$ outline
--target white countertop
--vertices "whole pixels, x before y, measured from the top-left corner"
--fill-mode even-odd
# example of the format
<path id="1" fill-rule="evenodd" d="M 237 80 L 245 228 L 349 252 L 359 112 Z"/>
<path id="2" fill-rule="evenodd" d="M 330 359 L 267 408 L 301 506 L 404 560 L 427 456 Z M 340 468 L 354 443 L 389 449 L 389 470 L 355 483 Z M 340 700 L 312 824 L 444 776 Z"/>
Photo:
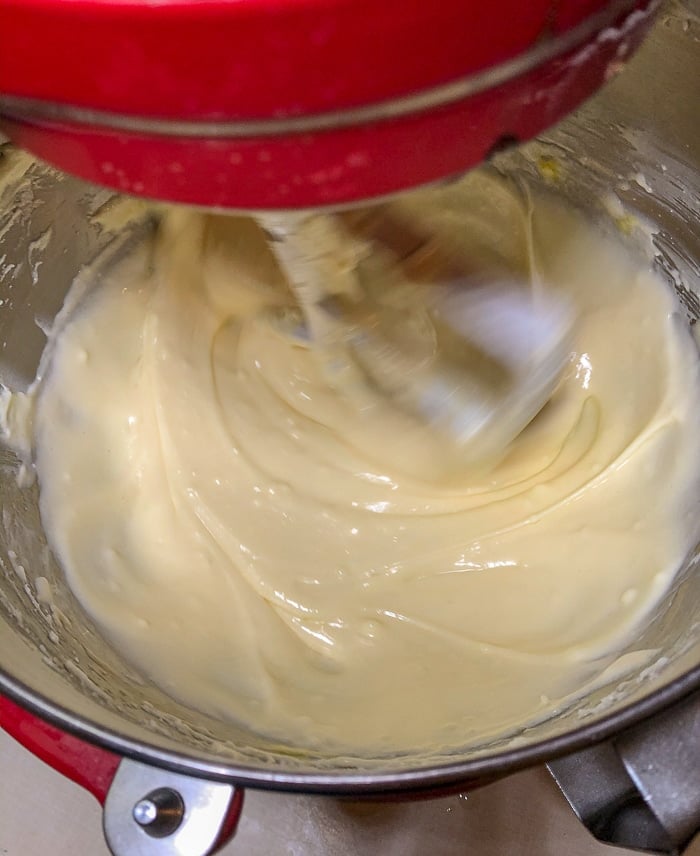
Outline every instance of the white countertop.
<path id="1" fill-rule="evenodd" d="M 622 856 L 627 852 L 597 844 L 578 822 L 545 770 L 541 768 L 524 772 L 464 796 L 408 803 L 351 803 L 328 799 L 248 792 L 237 836 L 221 853 L 228 856 L 348 856 L 379 853 L 383 856 L 510 856 Z M 100 807 L 93 798 L 55 773 L 0 731 L 0 856 L 109 856 L 101 834 Z M 696 840 L 685 856 L 700 856 L 700 840 Z"/>

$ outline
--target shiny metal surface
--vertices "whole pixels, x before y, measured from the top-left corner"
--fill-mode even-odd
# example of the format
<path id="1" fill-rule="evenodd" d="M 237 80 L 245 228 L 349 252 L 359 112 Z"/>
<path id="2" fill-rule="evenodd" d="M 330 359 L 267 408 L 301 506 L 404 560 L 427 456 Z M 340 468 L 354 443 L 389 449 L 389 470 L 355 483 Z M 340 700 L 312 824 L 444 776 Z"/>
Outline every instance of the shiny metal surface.
<path id="1" fill-rule="evenodd" d="M 171 836 L 181 825 L 184 818 L 186 807 L 180 793 L 171 787 L 158 787 L 136 803 L 132 810 L 132 818 L 143 830 L 153 837 L 158 838 Z"/>
<path id="2" fill-rule="evenodd" d="M 74 600 L 46 546 L 39 521 L 36 490 L 17 487 L 17 459 L 8 449 L 0 451 L 0 691 L 64 728 L 143 762 L 191 775 L 281 789 L 331 793 L 384 793 L 421 790 L 498 776 L 541 760 L 561 756 L 601 740 L 648 717 L 700 687 L 700 575 L 693 555 L 665 605 L 628 649 L 657 651 L 652 666 L 618 684 L 603 687 L 555 717 L 488 745 L 466 747 L 456 754 L 348 759 L 341 768 L 335 758 L 300 753 L 292 747 L 269 745 L 262 737 L 206 717 L 179 704 L 141 678 L 111 649 Z M 569 198 L 607 229 L 623 236 L 632 251 L 655 266 L 678 291 L 692 323 L 700 314 L 700 302 L 694 290 L 700 276 L 700 230 L 696 227 L 700 200 L 700 142 L 694 105 L 700 103 L 698 3 L 677 1 L 668 6 L 652 36 L 625 74 L 565 123 L 525 149 L 496 155 L 493 167 L 546 185 Z M 34 376 L 45 338 L 41 328 L 50 323 L 74 277 L 86 270 L 98 254 L 118 256 L 149 227 L 158 210 L 62 176 L 6 146 L 0 152 L 0 381 L 13 388 L 26 386 Z M 127 814 L 147 792 L 135 793 Z M 51 601 L 38 595 L 49 586 Z"/>
<path id="3" fill-rule="evenodd" d="M 577 816 L 595 838 L 604 843 L 656 854 L 672 854 L 677 852 L 664 828 L 646 804 L 629 777 L 613 745 L 609 743 L 604 743 L 548 764 L 550 772 Z"/>
<path id="4" fill-rule="evenodd" d="M 595 837 L 602 842 L 665 856 L 677 856 L 685 851 L 700 828 L 700 693 L 696 693 L 652 719 L 624 732 L 613 740 L 550 763 L 550 771 L 577 815 Z"/>
<path id="5" fill-rule="evenodd" d="M 174 773 L 168 773 L 125 759 L 118 769 L 105 803 L 103 821 L 106 842 L 114 856 L 206 856 L 214 851 L 237 795 L 234 786 L 223 783 L 213 783 Z M 154 808 L 153 821 L 142 823 L 135 817 L 135 808 L 140 806 L 145 809 L 147 803 Z"/>
<path id="6" fill-rule="evenodd" d="M 647 805 L 659 821 L 679 852 L 685 849 L 700 828 L 700 694 L 696 695 L 665 711 L 651 722 L 645 722 L 619 737 L 615 743 L 626 770 Z"/>

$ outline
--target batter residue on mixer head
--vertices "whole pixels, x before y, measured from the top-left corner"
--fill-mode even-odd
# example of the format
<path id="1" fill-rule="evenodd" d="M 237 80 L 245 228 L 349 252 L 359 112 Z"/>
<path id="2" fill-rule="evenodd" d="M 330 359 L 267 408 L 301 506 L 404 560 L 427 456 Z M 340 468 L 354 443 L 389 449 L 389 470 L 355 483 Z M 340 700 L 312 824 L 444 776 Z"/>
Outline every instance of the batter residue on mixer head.
<path id="1" fill-rule="evenodd" d="M 548 199 L 535 199 L 530 243 L 520 201 L 509 184 L 480 172 L 452 188 L 407 196 L 389 204 L 399 220 L 430 215 L 454 240 L 475 270 L 523 277 L 535 262 L 541 278 L 569 297 L 576 309 L 575 354 L 557 393 L 496 467 L 484 473 L 442 480 L 419 477 L 421 466 L 401 467 L 407 453 L 425 456 L 425 473 L 438 449 L 433 437 L 416 443 L 417 425 L 368 392 L 362 407 L 330 386 L 310 350 L 271 323 L 272 310 L 291 301 L 261 232 L 250 220 L 168 211 L 153 252 L 134 256 L 108 276 L 56 330 L 48 370 L 37 388 L 33 430 L 42 514 L 49 540 L 77 597 L 116 647 L 157 684 L 193 707 L 245 725 L 278 740 L 331 753 L 365 756 L 482 741 L 544 717 L 611 664 L 667 591 L 698 533 L 694 510 L 700 473 L 700 389 L 696 349 L 670 290 L 570 211 Z"/>

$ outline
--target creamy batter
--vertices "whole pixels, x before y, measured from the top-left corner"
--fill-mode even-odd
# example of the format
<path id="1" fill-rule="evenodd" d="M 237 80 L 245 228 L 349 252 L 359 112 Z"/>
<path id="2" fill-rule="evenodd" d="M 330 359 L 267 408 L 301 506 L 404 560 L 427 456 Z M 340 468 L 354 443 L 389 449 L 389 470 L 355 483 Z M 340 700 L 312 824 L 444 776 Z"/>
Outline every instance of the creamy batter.
<path id="1" fill-rule="evenodd" d="M 583 221 L 554 202 L 538 199 L 530 211 L 510 185 L 480 172 L 447 191 L 419 193 L 391 203 L 387 210 L 396 222 L 439 225 L 449 266 L 467 265 L 473 274 L 544 283 L 567 294 L 576 308 L 575 352 L 553 399 L 492 469 L 429 478 L 443 441 L 367 390 L 362 404 L 332 386 L 312 350 L 280 331 L 271 309 L 293 301 L 259 230 L 250 220 L 168 211 L 155 245 L 113 271 L 57 328 L 47 372 L 38 387 L 33 428 L 43 518 L 50 542 L 77 597 L 118 649 L 165 690 L 195 708 L 238 722 L 280 741 L 330 752 L 368 755 L 481 741 L 547 715 L 613 663 L 662 598 L 697 537 L 696 502 L 700 468 L 700 392 L 696 349 L 671 291 Z M 371 262 L 390 270 L 390 253 Z"/>

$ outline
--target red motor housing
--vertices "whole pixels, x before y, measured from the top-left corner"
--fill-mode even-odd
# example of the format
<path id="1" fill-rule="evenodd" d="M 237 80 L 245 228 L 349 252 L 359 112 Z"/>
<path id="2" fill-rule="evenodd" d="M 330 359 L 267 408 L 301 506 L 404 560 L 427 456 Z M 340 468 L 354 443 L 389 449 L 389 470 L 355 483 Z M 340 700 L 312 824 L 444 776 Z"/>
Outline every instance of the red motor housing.
<path id="1" fill-rule="evenodd" d="M 485 159 L 495 148 L 532 137 L 567 114 L 621 68 L 651 23 L 658 0 L 502 0 L 498 3 L 457 0 L 153 0 L 3 0 L 0 18 L 4 49 L 0 53 L 0 127 L 20 146 L 67 171 L 118 190 L 150 197 L 232 209 L 280 209 L 343 204 L 377 197 L 458 174 Z"/>

